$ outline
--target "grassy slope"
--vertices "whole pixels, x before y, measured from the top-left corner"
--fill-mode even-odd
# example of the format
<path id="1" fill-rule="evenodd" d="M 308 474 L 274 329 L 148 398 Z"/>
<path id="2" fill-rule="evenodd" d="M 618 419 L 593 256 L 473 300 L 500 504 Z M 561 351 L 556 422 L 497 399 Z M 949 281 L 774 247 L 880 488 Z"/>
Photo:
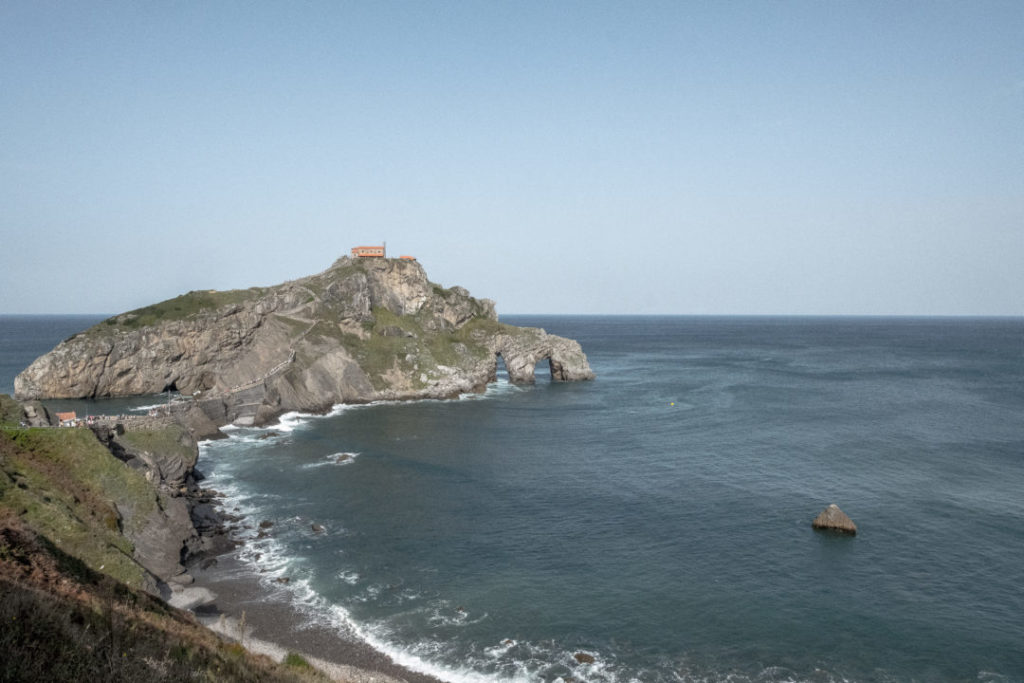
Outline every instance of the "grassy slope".
<path id="1" fill-rule="evenodd" d="M 254 287 L 246 290 L 215 291 L 209 290 L 191 291 L 174 298 L 112 317 L 95 326 L 92 330 L 100 330 L 104 328 L 115 327 L 126 329 L 136 329 L 174 320 L 184 319 L 202 311 L 214 310 L 227 305 L 240 303 L 257 298 L 267 292 L 267 288 Z"/>
<path id="2" fill-rule="evenodd" d="M 277 665 L 266 658 L 250 656 L 241 646 L 224 642 L 187 615 L 137 589 L 143 579 L 143 569 L 132 560 L 133 546 L 118 530 L 133 520 L 141 521 L 157 502 L 152 485 L 109 453 L 88 429 L 11 429 L 20 415 L 20 405 L 0 394 L 0 420 L 7 425 L 0 433 L 0 681 L 104 680 L 109 681 L 294 681 L 325 680 L 292 656 L 291 666 Z M 185 449 L 174 429 L 130 434 L 134 445 L 146 449 Z M 135 512 L 122 519 L 117 510 Z"/>
<path id="3" fill-rule="evenodd" d="M 133 546 L 120 532 L 122 520 L 114 501 L 135 520 L 142 520 L 157 504 L 154 490 L 139 473 L 127 468 L 104 448 L 88 429 L 39 429 L 0 430 L 0 507 L 11 511 L 65 552 L 80 559 L 93 570 L 101 570 L 134 587 L 140 586 L 145 573 L 132 558 Z"/>
<path id="4" fill-rule="evenodd" d="M 22 409 L 19 403 L 8 395 L 4 394 L 0 394 L 0 427 L 17 427 L 22 418 Z"/>
<path id="5" fill-rule="evenodd" d="M 327 680 L 294 656 L 286 666 L 246 652 L 241 646 L 223 641 L 186 614 L 91 569 L 81 561 L 61 551 L 7 510 L 0 509 L 0 625 L 0 681 L 108 681 L 158 683 L 166 681 L 267 681 L 293 682 Z"/>
<path id="6" fill-rule="evenodd" d="M 127 431 L 119 436 L 118 441 L 131 448 L 140 451 L 176 453 L 187 466 L 194 466 L 197 454 L 193 448 L 185 443 L 187 436 L 186 431 L 183 427 L 176 425 L 168 425 L 167 427 L 157 430 L 143 430 Z"/>

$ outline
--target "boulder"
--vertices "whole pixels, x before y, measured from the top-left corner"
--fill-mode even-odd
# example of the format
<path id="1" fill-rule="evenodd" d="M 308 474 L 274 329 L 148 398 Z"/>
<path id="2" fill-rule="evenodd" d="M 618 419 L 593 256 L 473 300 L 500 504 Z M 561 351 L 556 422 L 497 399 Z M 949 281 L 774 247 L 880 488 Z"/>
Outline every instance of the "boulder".
<path id="1" fill-rule="evenodd" d="M 853 521 L 834 503 L 826 508 L 816 517 L 812 523 L 813 528 L 818 529 L 834 531 L 853 535 L 857 533 L 857 528 Z"/>

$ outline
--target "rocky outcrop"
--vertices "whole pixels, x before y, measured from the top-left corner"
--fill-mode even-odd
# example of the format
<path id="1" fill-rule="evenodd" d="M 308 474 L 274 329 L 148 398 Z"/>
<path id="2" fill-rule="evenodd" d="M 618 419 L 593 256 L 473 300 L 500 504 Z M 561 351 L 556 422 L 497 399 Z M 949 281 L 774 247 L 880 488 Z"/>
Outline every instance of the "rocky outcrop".
<path id="1" fill-rule="evenodd" d="M 531 328 L 519 328 L 498 323 L 493 301 L 473 298 L 461 287 L 445 289 L 429 281 L 419 262 L 399 259 L 357 259 L 342 257 L 323 273 L 271 287 L 227 292 L 200 291 L 114 317 L 67 340 L 37 360 L 14 380 L 19 398 L 83 398 L 153 394 L 172 389 L 193 397 L 194 419 L 200 411 L 210 423 L 265 424 L 287 410 L 322 412 L 337 404 L 389 399 L 445 398 L 481 389 L 496 376 L 498 355 L 505 361 L 511 382 L 532 383 L 536 364 L 547 359 L 553 381 L 587 380 L 595 377 L 578 343 Z"/>
<path id="2" fill-rule="evenodd" d="M 0 510 L 19 517 L 68 553 L 81 557 L 89 566 L 149 592 L 168 597 L 176 586 L 192 583 L 184 564 L 205 550 L 215 550 L 224 543 L 222 521 L 208 508 L 214 493 L 200 488 L 196 469 L 199 448 L 189 429 L 170 418 L 129 417 L 119 421 L 93 423 L 89 428 L 33 428 L 6 426 L 0 433 Z M 39 414 L 31 405 L 12 403 L 22 415 Z M 0 404 L 12 408 L 9 397 L 0 394 Z"/>
<path id="3" fill-rule="evenodd" d="M 155 489 L 158 503 L 139 512 L 133 507 L 123 505 L 117 506 L 123 532 L 134 547 L 133 558 L 161 582 L 168 584 L 188 585 L 193 579 L 186 572 L 184 561 L 201 550 L 203 543 L 192 517 L 192 509 L 201 492 L 197 483 L 194 469 L 198 456 L 198 444 L 185 427 L 169 420 L 160 423 L 125 429 L 121 422 L 113 426 L 101 424 L 91 428 L 98 440 L 130 469 L 140 473 Z"/>
<path id="4" fill-rule="evenodd" d="M 853 535 L 857 533 L 857 528 L 853 521 L 834 503 L 823 510 L 812 522 L 812 526 L 816 529 L 829 530 Z"/>
<path id="5" fill-rule="evenodd" d="M 50 414 L 48 410 L 39 400 L 26 402 L 23 406 L 23 414 L 25 424 L 30 427 L 47 427 L 55 424 L 55 420 Z"/>
<path id="6" fill-rule="evenodd" d="M 535 329 L 524 332 L 520 330 L 513 334 L 495 334 L 489 340 L 489 348 L 504 360 L 511 383 L 534 383 L 536 364 L 544 360 L 548 361 L 552 380 L 557 381 L 576 381 L 593 379 L 594 375 L 580 346 L 576 341 L 548 334 L 542 329 Z"/>

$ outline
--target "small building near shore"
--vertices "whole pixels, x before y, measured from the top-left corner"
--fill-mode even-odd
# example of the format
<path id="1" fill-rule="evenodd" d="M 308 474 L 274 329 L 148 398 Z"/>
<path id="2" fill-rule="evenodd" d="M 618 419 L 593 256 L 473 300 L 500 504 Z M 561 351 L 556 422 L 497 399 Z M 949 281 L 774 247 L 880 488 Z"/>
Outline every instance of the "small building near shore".
<path id="1" fill-rule="evenodd" d="M 55 415 L 58 421 L 59 426 L 64 427 L 72 427 L 76 425 L 77 417 L 75 410 L 70 412 L 56 412 Z"/>

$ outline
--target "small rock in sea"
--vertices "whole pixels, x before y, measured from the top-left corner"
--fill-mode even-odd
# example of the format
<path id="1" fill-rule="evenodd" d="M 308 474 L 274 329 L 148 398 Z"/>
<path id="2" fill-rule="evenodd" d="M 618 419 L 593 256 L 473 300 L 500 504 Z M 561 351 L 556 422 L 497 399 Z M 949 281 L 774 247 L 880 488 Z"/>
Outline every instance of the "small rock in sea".
<path id="1" fill-rule="evenodd" d="M 857 534 L 857 528 L 853 521 L 835 504 L 831 504 L 818 515 L 812 523 L 813 528 L 818 529 L 830 530 L 853 535 Z"/>
<path id="2" fill-rule="evenodd" d="M 218 560 L 215 558 L 211 558 L 202 562 L 200 566 L 201 570 L 207 570 L 214 566 L 218 565 Z"/>
<path id="3" fill-rule="evenodd" d="M 578 652 L 574 654 L 574 657 L 578 663 L 587 664 L 594 663 L 595 659 L 592 655 L 584 652 Z"/>
<path id="4" fill-rule="evenodd" d="M 289 577 L 280 577 L 274 580 L 277 582 L 283 584 L 287 584 L 291 581 Z"/>
<path id="5" fill-rule="evenodd" d="M 313 523 L 311 526 L 312 531 L 315 533 L 323 533 L 325 530 L 325 528 L 319 524 Z"/>
<path id="6" fill-rule="evenodd" d="M 510 646 L 515 644 L 515 641 L 507 638 L 502 641 L 501 642 L 502 645 Z"/>
<path id="7" fill-rule="evenodd" d="M 264 520 L 260 522 L 259 528 L 262 529 L 267 529 L 273 526 L 274 524 L 272 521 L 268 520 Z"/>
<path id="8" fill-rule="evenodd" d="M 257 437 L 257 440 L 263 440 L 279 436 L 276 432 L 271 431 Z"/>
<path id="9" fill-rule="evenodd" d="M 269 537 L 269 535 L 266 531 L 260 530 L 262 531 L 259 531 L 256 537 L 258 539 L 263 539 Z"/>

